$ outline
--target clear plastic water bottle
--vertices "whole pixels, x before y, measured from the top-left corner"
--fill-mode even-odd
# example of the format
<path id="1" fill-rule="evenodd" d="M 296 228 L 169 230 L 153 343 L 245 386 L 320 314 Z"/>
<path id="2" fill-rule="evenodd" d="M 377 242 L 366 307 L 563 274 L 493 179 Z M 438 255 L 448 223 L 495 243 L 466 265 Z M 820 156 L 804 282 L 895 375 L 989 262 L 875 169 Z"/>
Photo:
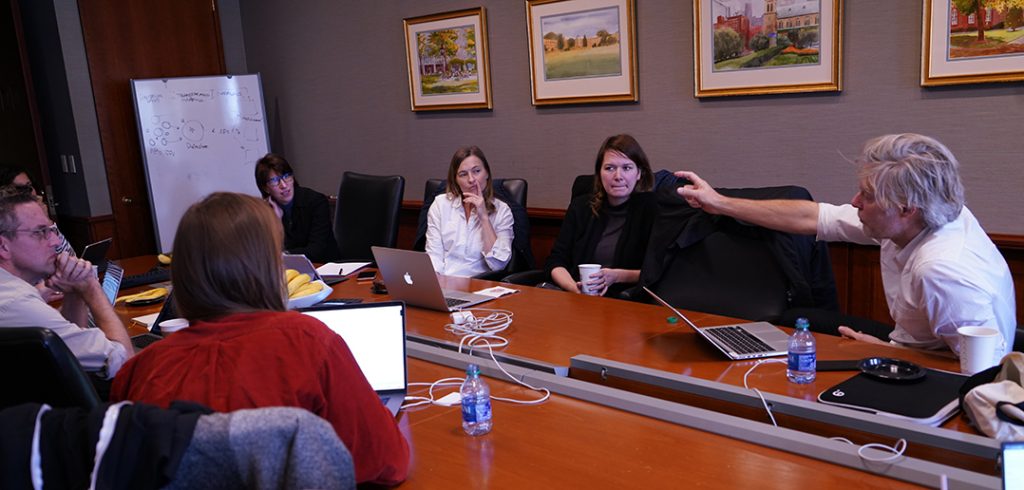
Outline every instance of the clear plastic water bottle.
<path id="1" fill-rule="evenodd" d="M 479 367 L 475 364 L 469 364 L 466 371 L 466 379 L 460 390 L 462 413 L 462 425 L 465 432 L 470 435 L 475 436 L 486 434 L 492 429 L 492 418 L 489 386 L 480 376 Z"/>
<path id="2" fill-rule="evenodd" d="M 796 331 L 790 338 L 788 344 L 788 357 L 787 376 L 789 381 L 800 384 L 812 383 L 816 376 L 816 342 L 809 329 L 809 321 L 802 317 L 796 320 Z"/>

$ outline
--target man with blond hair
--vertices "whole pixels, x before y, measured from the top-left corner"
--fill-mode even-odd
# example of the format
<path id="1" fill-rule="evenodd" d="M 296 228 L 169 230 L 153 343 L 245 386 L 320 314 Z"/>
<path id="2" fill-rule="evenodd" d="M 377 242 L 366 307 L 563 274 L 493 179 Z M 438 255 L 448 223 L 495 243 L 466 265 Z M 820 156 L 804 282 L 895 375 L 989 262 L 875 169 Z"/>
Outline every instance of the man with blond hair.
<path id="1" fill-rule="evenodd" d="M 675 174 L 692 182 L 677 191 L 691 206 L 784 232 L 812 235 L 823 241 L 841 241 L 879 245 L 884 291 L 895 327 L 887 336 L 892 343 L 924 349 L 950 349 L 959 355 L 957 327 L 975 325 L 998 327 L 1007 343 L 1003 355 L 1013 343 L 1016 326 L 1013 282 L 1007 264 L 966 205 L 956 157 L 942 144 L 931 137 L 908 133 L 881 136 L 867 142 L 857 162 L 859 169 L 859 187 L 850 204 L 839 206 L 811 201 L 781 200 L 757 201 L 723 196 L 693 172 L 681 171 Z M 871 342 L 881 342 L 879 332 L 865 333 L 840 325 L 837 332 L 846 337 Z"/>

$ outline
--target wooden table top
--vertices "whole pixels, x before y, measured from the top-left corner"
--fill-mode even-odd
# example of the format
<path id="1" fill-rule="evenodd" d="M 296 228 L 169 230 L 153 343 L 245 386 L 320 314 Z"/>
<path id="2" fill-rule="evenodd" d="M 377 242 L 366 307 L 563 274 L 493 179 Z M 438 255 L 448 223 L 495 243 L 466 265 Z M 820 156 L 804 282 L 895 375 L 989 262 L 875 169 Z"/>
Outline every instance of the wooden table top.
<path id="1" fill-rule="evenodd" d="M 409 409 L 400 421 L 412 447 L 413 459 L 409 478 L 401 488 L 722 488 L 918 488 L 912 484 L 749 443 L 559 395 L 554 395 L 543 405 L 528 406 L 492 401 L 494 427 L 488 435 L 471 437 L 462 432 L 459 408 L 434 406 Z M 409 359 L 410 381 L 432 382 L 445 377 L 462 376 L 459 370 L 415 359 Z M 524 399 L 536 398 L 536 394 L 505 381 L 487 378 L 493 394 Z"/>

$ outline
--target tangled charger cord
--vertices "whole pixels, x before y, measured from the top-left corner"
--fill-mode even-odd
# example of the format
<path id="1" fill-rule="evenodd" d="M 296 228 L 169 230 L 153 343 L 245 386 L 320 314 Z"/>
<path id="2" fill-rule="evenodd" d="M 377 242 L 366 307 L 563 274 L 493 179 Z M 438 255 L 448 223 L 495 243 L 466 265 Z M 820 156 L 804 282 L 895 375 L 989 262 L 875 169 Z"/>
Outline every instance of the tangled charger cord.
<path id="1" fill-rule="evenodd" d="M 504 369 L 495 357 L 493 349 L 503 347 L 509 344 L 508 340 L 498 334 L 508 329 L 512 322 L 513 313 L 507 310 L 478 308 L 469 310 L 461 310 L 452 313 L 453 323 L 445 324 L 445 330 L 461 336 L 458 353 L 462 353 L 464 348 L 468 347 L 470 355 L 475 346 L 485 346 L 496 366 L 512 381 L 531 390 L 543 393 L 540 398 L 532 400 L 521 400 L 491 395 L 491 399 L 519 404 L 530 405 L 543 403 L 550 398 L 550 391 L 546 388 L 533 386 L 518 379 Z M 441 379 L 431 383 L 421 382 L 408 383 L 413 386 L 429 386 L 427 396 L 407 396 L 406 400 L 410 402 L 403 405 L 402 409 L 431 404 L 440 404 L 433 391 L 438 388 L 459 386 L 460 390 L 465 381 L 464 378 L 453 377 Z M 477 317 L 474 312 L 487 315 Z"/>
<path id="2" fill-rule="evenodd" d="M 889 446 L 879 443 L 870 443 L 859 446 L 857 450 L 858 456 L 866 461 L 875 462 L 891 462 L 896 460 L 902 456 L 906 449 L 907 445 L 907 440 L 900 438 L 894 446 Z M 777 359 L 761 359 L 747 370 L 743 378 L 744 388 L 753 390 L 759 397 L 774 427 L 779 427 L 770 407 L 761 391 L 756 388 L 750 388 L 748 381 L 749 375 L 758 367 L 765 364 L 777 363 L 786 364 L 787 360 Z M 892 455 L 880 458 L 867 455 L 864 451 L 869 448 L 891 453 Z M 848 439 L 840 437 L 832 437 L 828 439 L 857 445 Z"/>

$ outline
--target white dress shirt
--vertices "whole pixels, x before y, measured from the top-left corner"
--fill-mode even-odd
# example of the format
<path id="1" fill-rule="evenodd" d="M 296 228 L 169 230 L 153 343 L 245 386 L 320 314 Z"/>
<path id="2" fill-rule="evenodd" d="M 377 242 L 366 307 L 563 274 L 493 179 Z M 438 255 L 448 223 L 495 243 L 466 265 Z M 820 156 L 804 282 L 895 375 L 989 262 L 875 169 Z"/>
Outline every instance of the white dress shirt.
<path id="1" fill-rule="evenodd" d="M 445 193 L 434 200 L 428 212 L 425 249 L 432 261 L 435 271 L 444 275 L 470 277 L 491 271 L 502 270 L 508 263 L 511 257 L 511 245 L 513 237 L 513 219 L 510 207 L 498 199 L 493 199 L 495 210 L 489 216 L 491 224 L 496 235 L 496 240 L 489 252 L 484 253 L 482 225 L 476 211 L 471 212 L 467 221 L 461 198 Z"/>
<path id="2" fill-rule="evenodd" d="M 0 267 L 0 327 L 41 327 L 48 328 L 60 337 L 86 371 L 94 371 L 105 377 L 113 377 L 128 357 L 125 348 L 119 343 L 110 341 L 99 328 L 82 328 L 63 317 L 60 312 L 46 303 L 42 298 L 37 288 Z"/>
<path id="3" fill-rule="evenodd" d="M 1006 344 L 1001 355 L 1009 351 L 1013 343 L 1016 326 L 1014 288 L 1011 275 L 1005 260 L 966 206 L 955 220 L 937 229 L 925 229 L 902 249 L 890 240 L 875 240 L 867 236 L 853 206 L 849 204 L 838 206 L 820 203 L 816 233 L 819 240 L 853 242 L 863 244 L 880 244 L 882 280 L 890 313 L 896 324 L 890 338 L 896 343 L 924 349 L 940 349 L 948 346 L 955 353 L 959 353 L 959 340 L 956 330 L 958 326 L 990 326 L 1000 329 Z"/>

